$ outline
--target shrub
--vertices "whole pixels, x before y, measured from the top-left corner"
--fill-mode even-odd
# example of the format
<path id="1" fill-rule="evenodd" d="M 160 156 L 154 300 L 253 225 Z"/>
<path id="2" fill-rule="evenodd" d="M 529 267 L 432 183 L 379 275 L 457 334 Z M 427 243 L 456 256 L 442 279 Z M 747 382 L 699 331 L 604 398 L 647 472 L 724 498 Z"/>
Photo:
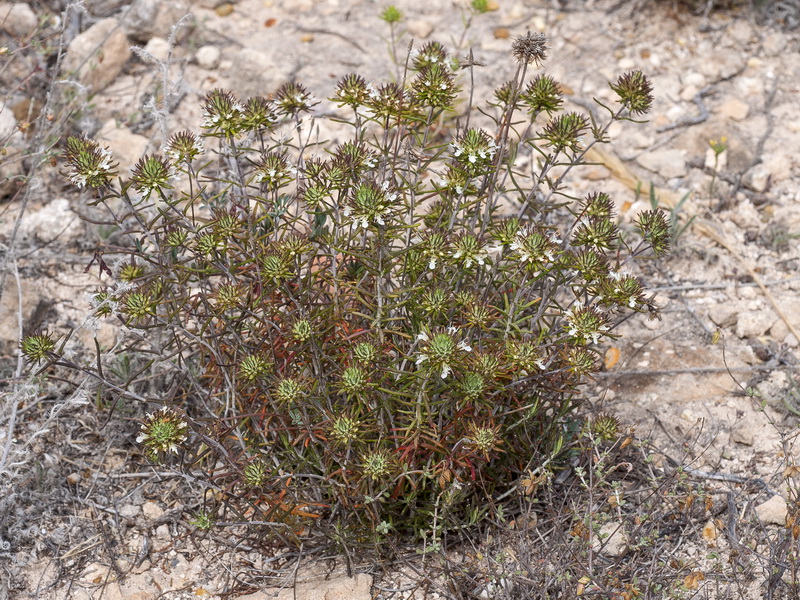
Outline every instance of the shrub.
<path id="1" fill-rule="evenodd" d="M 467 105 L 461 127 L 451 121 L 460 89 L 445 47 L 429 42 L 410 58 L 409 80 L 372 86 L 356 73 L 342 77 L 332 95 L 353 135 L 334 149 L 312 143 L 314 100 L 300 83 L 286 84 L 273 97 L 239 101 L 230 91 L 214 90 L 205 97 L 203 133 L 175 132 L 160 155 L 145 156 L 118 185 L 112 156 L 91 139 L 69 138 L 64 159 L 73 183 L 89 190 L 130 242 L 105 253 L 120 256 L 114 282 L 95 293 L 94 314 L 121 318 L 132 337 L 124 350 L 146 361 L 138 375 L 115 383 L 100 368 L 92 373 L 122 395 L 142 400 L 133 390 L 137 382 L 156 373 L 164 388 L 147 399 L 156 409 L 145 417 L 138 439 L 149 459 L 161 462 L 178 453 L 186 468 L 200 469 L 248 520 L 271 523 L 286 541 L 304 535 L 313 521 L 355 541 L 375 541 L 392 530 L 436 539 L 443 530 L 480 521 L 489 501 L 505 494 L 533 471 L 557 469 L 579 425 L 575 414 L 581 381 L 599 368 L 596 347 L 626 312 L 656 311 L 629 267 L 634 259 L 667 251 L 669 224 L 661 211 L 646 212 L 637 219 L 638 231 L 619 232 L 611 197 L 601 191 L 578 199 L 565 192 L 564 180 L 593 144 L 605 142 L 609 123 L 646 114 L 652 102 L 650 83 L 640 71 L 626 74 L 610 85 L 620 100 L 603 124 L 576 112 L 563 112 L 560 86 L 546 74 L 527 82 L 528 69 L 546 60 L 545 35 L 529 33 L 512 43 L 518 67 L 514 79 L 500 87 L 484 112 L 495 125 L 487 131 L 469 122 L 480 117 Z M 34 358 L 55 345 L 29 342 L 22 348 Z"/>

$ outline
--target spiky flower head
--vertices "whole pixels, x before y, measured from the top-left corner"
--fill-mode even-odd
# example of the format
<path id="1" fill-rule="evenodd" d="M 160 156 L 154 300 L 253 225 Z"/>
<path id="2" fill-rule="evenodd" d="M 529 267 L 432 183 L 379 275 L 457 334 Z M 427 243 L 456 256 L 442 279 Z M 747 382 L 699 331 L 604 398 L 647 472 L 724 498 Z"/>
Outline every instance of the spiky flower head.
<path id="1" fill-rule="evenodd" d="M 333 421 L 331 426 L 330 435 L 334 442 L 339 445 L 347 446 L 355 442 L 359 439 L 360 426 L 360 422 L 356 419 L 346 416 L 338 416 Z"/>
<path id="2" fill-rule="evenodd" d="M 430 41 L 416 51 L 412 59 L 412 67 L 414 70 L 421 71 L 426 68 L 436 65 L 441 66 L 446 66 L 448 53 L 445 47 L 440 43 L 436 41 Z"/>
<path id="3" fill-rule="evenodd" d="M 129 262 L 123 263 L 119 269 L 118 277 L 120 281 L 127 282 L 133 282 L 143 276 L 145 271 L 143 266 L 138 264 L 133 259 Z"/>
<path id="4" fill-rule="evenodd" d="M 370 96 L 368 106 L 377 118 L 384 118 L 410 116 L 413 112 L 411 101 L 402 86 L 393 82 L 381 84 Z"/>
<path id="5" fill-rule="evenodd" d="M 362 460 L 362 469 L 365 477 L 373 481 L 379 481 L 384 479 L 391 474 L 392 467 L 390 459 L 386 451 L 379 451 L 365 454 Z"/>
<path id="6" fill-rule="evenodd" d="M 353 350 L 353 356 L 356 361 L 362 365 L 365 366 L 373 365 L 379 359 L 379 352 L 376 346 L 370 342 L 358 342 Z"/>
<path id="7" fill-rule="evenodd" d="M 594 306 L 584 306 L 577 302 L 572 308 L 568 309 L 565 313 L 566 321 L 564 326 L 573 343 L 580 345 L 587 345 L 591 343 L 597 344 L 602 336 L 609 332 L 608 317 Z"/>
<path id="8" fill-rule="evenodd" d="M 377 164 L 377 158 L 374 152 L 361 143 L 352 141 L 348 141 L 343 144 L 338 145 L 334 154 L 334 159 L 349 176 L 353 180 L 357 180 L 363 175 L 366 170 L 374 168 Z"/>
<path id="9" fill-rule="evenodd" d="M 490 327 L 496 320 L 498 316 L 497 310 L 490 306 L 478 301 L 473 301 L 466 304 L 462 310 L 462 317 L 464 322 L 467 326 L 486 331 L 488 331 Z"/>
<path id="10" fill-rule="evenodd" d="M 515 371 L 518 371 L 525 375 L 531 374 L 537 370 L 546 370 L 545 356 L 538 346 L 531 341 L 517 340 L 509 340 L 506 344 L 506 358 L 508 363 L 512 366 Z"/>
<path id="11" fill-rule="evenodd" d="M 618 435 L 620 427 L 620 422 L 616 417 L 608 413 L 602 413 L 592 420 L 591 427 L 592 432 L 602 441 L 611 441 L 616 439 Z"/>
<path id="12" fill-rule="evenodd" d="M 361 76 L 357 74 L 348 74 L 340 79 L 336 87 L 335 97 L 330 100 L 335 102 L 340 106 L 347 105 L 355 109 L 366 104 L 370 96 L 371 90 L 365 79 Z"/>
<path id="13" fill-rule="evenodd" d="M 494 140 L 482 129 L 470 128 L 460 136 L 451 145 L 452 155 L 471 177 L 485 173 L 492 166 L 498 147 Z"/>
<path id="14" fill-rule="evenodd" d="M 423 292 L 422 297 L 419 302 L 419 310 L 430 319 L 435 319 L 446 315 L 450 307 L 450 300 L 451 294 L 443 288 L 433 288 Z"/>
<path id="15" fill-rule="evenodd" d="M 292 261 L 277 249 L 269 249 L 260 257 L 261 271 L 262 277 L 267 281 L 271 282 L 277 285 L 287 280 L 291 277 L 293 272 Z"/>
<path id="16" fill-rule="evenodd" d="M 421 255 L 427 261 L 429 270 L 435 270 L 439 264 L 446 264 L 452 254 L 451 250 L 449 237 L 444 230 L 423 231 L 421 240 L 417 248 L 421 251 Z"/>
<path id="17" fill-rule="evenodd" d="M 116 173 L 115 169 L 117 164 L 112 162 L 113 158 L 109 149 L 101 146 L 95 141 L 87 138 L 79 138 L 70 136 L 67 140 L 65 156 L 66 163 L 71 169 L 68 175 L 71 182 L 79 187 L 99 188 L 108 186 Z"/>
<path id="18" fill-rule="evenodd" d="M 469 424 L 468 435 L 468 440 L 473 447 L 488 460 L 491 454 L 499 450 L 500 446 L 503 442 L 499 434 L 501 429 L 499 425 L 479 425 L 473 422 Z"/>
<path id="19" fill-rule="evenodd" d="M 245 104 L 243 114 L 241 120 L 243 131 L 254 132 L 260 132 L 272 130 L 278 120 L 278 117 L 271 102 L 263 97 L 256 96 L 249 98 Z"/>
<path id="20" fill-rule="evenodd" d="M 165 240 L 165 244 L 171 248 L 177 248 L 184 245 L 188 237 L 188 231 L 185 229 L 173 227 L 168 227 Z"/>
<path id="21" fill-rule="evenodd" d="M 220 238 L 213 231 L 207 231 L 198 235 L 194 244 L 195 249 L 198 254 L 203 257 L 210 257 L 217 253 L 217 252 L 222 246 Z"/>
<path id="22" fill-rule="evenodd" d="M 486 241 L 470 232 L 466 232 L 455 237 L 452 243 L 453 251 L 453 257 L 458 265 L 464 269 L 469 269 L 474 266 L 484 266 L 488 258 L 488 253 L 486 249 Z"/>
<path id="23" fill-rule="evenodd" d="M 132 186 L 142 194 L 143 198 L 149 198 L 150 194 L 155 191 L 160 193 L 165 189 L 171 189 L 170 179 L 174 177 L 174 173 L 168 160 L 159 155 L 146 155 L 137 162 L 132 171 L 131 180 Z"/>
<path id="24" fill-rule="evenodd" d="M 48 358 L 55 349 L 56 345 L 56 341 L 50 333 L 46 332 L 39 332 L 23 337 L 20 346 L 21 351 L 28 361 L 35 363 L 42 361 Z"/>
<path id="25" fill-rule="evenodd" d="M 480 373 L 468 372 L 464 376 L 460 383 L 460 388 L 464 396 L 467 401 L 474 401 L 482 397 L 486 389 L 486 383 L 484 378 Z"/>
<path id="26" fill-rule="evenodd" d="M 242 131 L 243 125 L 242 121 L 244 113 L 244 108 L 236 97 L 228 91 L 217 88 L 211 91 L 205 96 L 202 127 L 207 130 L 207 135 L 220 135 L 226 137 L 236 137 Z"/>
<path id="27" fill-rule="evenodd" d="M 604 306 L 613 305 L 633 309 L 644 303 L 643 290 L 639 279 L 627 272 L 610 270 L 607 276 L 601 279 L 598 283 L 596 291 L 600 297 L 601 301 Z"/>
<path id="28" fill-rule="evenodd" d="M 460 339 L 458 331 L 455 327 L 449 327 L 445 330 L 434 333 L 425 331 L 418 334 L 419 350 L 417 355 L 416 364 L 426 363 L 430 369 L 439 373 L 441 378 L 445 379 L 455 368 L 463 364 L 466 354 L 472 351 L 471 346 L 465 341 Z"/>
<path id="29" fill-rule="evenodd" d="M 560 254 L 560 245 L 562 241 L 553 230 L 540 228 L 532 225 L 525 225 L 518 230 L 509 248 L 515 255 L 535 276 L 545 271 L 548 265 L 556 261 L 556 257 Z"/>
<path id="30" fill-rule="evenodd" d="M 389 24 L 393 24 L 401 21 L 403 17 L 403 13 L 397 8 L 393 5 L 389 5 L 380 15 L 380 18 Z"/>
<path id="31" fill-rule="evenodd" d="M 342 213 L 346 217 L 352 218 L 355 225 L 366 229 L 372 224 L 385 226 L 390 215 L 394 208 L 398 193 L 389 192 L 389 183 L 385 182 L 379 186 L 372 182 L 364 182 L 356 187 Z"/>
<path id="32" fill-rule="evenodd" d="M 131 319 L 136 321 L 145 319 L 156 314 L 157 303 L 150 292 L 142 291 L 132 291 L 126 295 L 124 299 L 123 312 L 127 314 Z"/>
<path id="33" fill-rule="evenodd" d="M 646 113 L 651 109 L 654 99 L 652 95 L 652 84 L 642 72 L 637 70 L 621 75 L 614 84 L 610 84 L 611 89 L 618 95 L 618 102 L 632 114 L 639 115 Z"/>
<path id="34" fill-rule="evenodd" d="M 566 362 L 570 371 L 579 376 L 589 376 L 597 370 L 597 366 L 596 355 L 589 350 L 583 347 L 573 347 L 568 348 L 566 352 Z"/>
<path id="35" fill-rule="evenodd" d="M 181 131 L 172 135 L 164 149 L 165 156 L 174 164 L 184 163 L 189 164 L 198 156 L 203 154 L 205 150 L 201 140 L 190 131 Z"/>
<path id="36" fill-rule="evenodd" d="M 579 273 L 587 283 L 592 283 L 597 281 L 608 274 L 609 270 L 608 260 L 605 255 L 591 247 L 584 248 L 572 253 L 569 261 L 570 267 Z"/>
<path id="37" fill-rule="evenodd" d="M 512 44 L 512 54 L 518 62 L 527 64 L 534 63 L 539 68 L 542 62 L 547 59 L 547 39 L 545 33 L 533 32 L 528 31 L 524 36 L 517 37 Z"/>
<path id="38" fill-rule="evenodd" d="M 494 90 L 494 97 L 500 107 L 505 108 L 510 105 L 511 102 L 514 101 L 515 89 L 513 81 L 506 81 Z"/>
<path id="39" fill-rule="evenodd" d="M 253 181 L 264 185 L 267 190 L 276 190 L 292 180 L 293 180 L 297 172 L 295 167 L 289 165 L 287 156 L 285 152 L 271 152 L 262 156 L 254 171 Z"/>
<path id="40" fill-rule="evenodd" d="M 495 244 L 500 248 L 509 247 L 516 242 L 521 228 L 520 220 L 516 217 L 501 220 L 492 230 L 491 236 Z"/>
<path id="41" fill-rule="evenodd" d="M 583 215 L 590 218 L 603 219 L 615 219 L 615 206 L 613 201 L 608 194 L 601 192 L 593 192 L 584 199 L 581 204 Z"/>
<path id="42" fill-rule="evenodd" d="M 460 89 L 456 84 L 454 77 L 449 68 L 442 64 L 431 64 L 420 69 L 419 73 L 412 82 L 411 87 L 414 100 L 420 105 L 440 109 L 452 109 L 454 101 Z"/>
<path id="43" fill-rule="evenodd" d="M 599 250 L 611 250 L 615 249 L 618 241 L 618 230 L 616 225 L 610 218 L 605 218 L 583 217 L 574 231 L 572 241 L 573 245 L 578 247 L 585 246 Z"/>
<path id="44" fill-rule="evenodd" d="M 342 393 L 348 396 L 357 397 L 361 397 L 368 391 L 371 386 L 368 373 L 362 366 L 352 366 L 345 369 L 342 373 L 339 381 L 338 386 Z"/>
<path id="45" fill-rule="evenodd" d="M 669 250 L 671 242 L 670 224 L 669 219 L 665 216 L 663 211 L 657 209 L 645 211 L 639 214 L 636 220 L 636 224 L 645 240 L 650 244 L 656 256 L 662 256 Z"/>
<path id="46" fill-rule="evenodd" d="M 549 115 L 551 115 L 559 110 L 563 104 L 562 95 L 558 85 L 553 78 L 548 75 L 539 75 L 533 81 L 529 83 L 525 90 L 520 94 L 520 98 L 527 108 L 532 120 L 536 118 L 540 113 L 545 112 Z"/>
<path id="47" fill-rule="evenodd" d="M 240 378 L 249 383 L 253 382 L 264 377 L 269 371 L 269 365 L 264 357 L 257 355 L 250 355 L 243 358 L 238 365 L 238 373 Z"/>
<path id="48" fill-rule="evenodd" d="M 297 377 L 284 377 L 279 379 L 274 386 L 274 395 L 279 401 L 288 404 L 294 404 L 303 396 L 305 392 L 303 384 Z"/>
<path id="49" fill-rule="evenodd" d="M 579 151 L 581 146 L 581 140 L 584 134 L 589 128 L 589 121 L 586 116 L 575 112 L 572 112 L 556 116 L 547 123 L 542 132 L 541 136 L 545 141 L 547 146 L 552 146 L 557 153 L 567 149 L 573 152 Z"/>
<path id="50" fill-rule="evenodd" d="M 311 339 L 314 332 L 312 322 L 305 318 L 300 318 L 293 323 L 291 329 L 291 337 L 298 342 L 303 343 Z"/>
<path id="51" fill-rule="evenodd" d="M 260 487 L 266 483 L 268 476 L 268 472 L 266 464 L 261 459 L 256 459 L 246 465 L 243 471 L 243 480 L 246 486 L 252 488 Z"/>
<path id="52" fill-rule="evenodd" d="M 279 111 L 287 115 L 294 116 L 301 112 L 309 112 L 314 104 L 314 98 L 301 83 L 289 82 L 280 87 L 276 94 L 276 102 Z"/>
<path id="53" fill-rule="evenodd" d="M 117 308 L 117 304 L 108 290 L 98 290 L 91 297 L 91 305 L 94 311 L 94 314 L 100 317 L 110 316 Z"/>
<path id="54" fill-rule="evenodd" d="M 173 409 L 164 406 L 153 413 L 148 413 L 140 427 L 140 432 L 136 439 L 137 443 L 144 443 L 149 457 L 156 457 L 166 453 L 177 454 L 178 447 L 187 439 L 188 424 L 184 418 Z"/>

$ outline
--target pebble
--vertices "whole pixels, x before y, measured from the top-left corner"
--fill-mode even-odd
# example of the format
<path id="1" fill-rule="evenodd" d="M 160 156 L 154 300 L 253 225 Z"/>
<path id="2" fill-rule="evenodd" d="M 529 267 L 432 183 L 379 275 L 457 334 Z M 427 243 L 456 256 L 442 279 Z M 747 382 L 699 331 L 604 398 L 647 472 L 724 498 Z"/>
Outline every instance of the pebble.
<path id="1" fill-rule="evenodd" d="M 627 551 L 628 543 L 628 537 L 623 524 L 619 522 L 612 521 L 602 526 L 598 534 L 594 538 L 592 542 L 592 546 L 595 551 L 610 557 L 620 557 Z"/>
<path id="2" fill-rule="evenodd" d="M 118 510 L 119 515 L 123 517 L 130 518 L 135 518 L 140 514 L 141 510 L 139 506 L 131 504 L 122 505 Z"/>
<path id="3" fill-rule="evenodd" d="M 735 98 L 729 98 L 719 107 L 718 112 L 721 116 L 737 121 L 742 121 L 747 118 L 749 111 L 749 105 Z"/>
<path id="4" fill-rule="evenodd" d="M 765 502 L 755 507 L 755 512 L 761 522 L 769 524 L 785 525 L 788 512 L 788 508 L 786 500 L 781 495 L 775 495 Z"/>
<path id="5" fill-rule="evenodd" d="M 221 52 L 218 47 L 210 45 L 206 45 L 197 50 L 195 57 L 199 66 L 205 69 L 213 70 L 219 66 L 221 57 Z"/>
<path id="6" fill-rule="evenodd" d="M 36 15 L 29 5 L 25 3 L 10 3 L 4 2 L 0 4 L 0 29 L 16 37 L 23 37 L 34 31 L 38 25 L 38 19 Z"/>
<path id="7" fill-rule="evenodd" d="M 132 133 L 128 128 L 119 125 L 113 119 L 106 122 L 96 136 L 97 140 L 103 145 L 107 145 L 111 151 L 115 161 L 119 163 L 118 171 L 123 177 L 127 176 L 138 161 L 148 150 L 149 141 L 147 137 Z"/>
<path id="8" fill-rule="evenodd" d="M 731 440 L 735 443 L 741 444 L 747 446 L 753 446 L 754 442 L 754 435 L 752 429 L 743 423 L 740 423 L 731 430 Z"/>
<path id="9" fill-rule="evenodd" d="M 740 338 L 756 338 L 765 334 L 772 326 L 776 322 L 776 317 L 771 310 L 762 310 L 758 311 L 746 311 L 739 315 L 736 326 L 736 335 Z"/>
<path id="10" fill-rule="evenodd" d="M 738 50 L 731 48 L 726 48 L 712 52 L 707 58 L 700 62 L 699 68 L 701 73 L 713 81 L 730 78 L 745 68 L 746 61 L 745 56 Z"/>
<path id="11" fill-rule="evenodd" d="M 150 501 L 146 501 L 142 506 L 142 512 L 145 517 L 149 519 L 157 519 L 163 515 L 165 511 L 162 508 L 158 503 Z"/>
<path id="12" fill-rule="evenodd" d="M 170 46 L 168 41 L 159 37 L 152 37 L 147 43 L 143 49 L 158 61 L 165 62 L 169 56 Z"/>

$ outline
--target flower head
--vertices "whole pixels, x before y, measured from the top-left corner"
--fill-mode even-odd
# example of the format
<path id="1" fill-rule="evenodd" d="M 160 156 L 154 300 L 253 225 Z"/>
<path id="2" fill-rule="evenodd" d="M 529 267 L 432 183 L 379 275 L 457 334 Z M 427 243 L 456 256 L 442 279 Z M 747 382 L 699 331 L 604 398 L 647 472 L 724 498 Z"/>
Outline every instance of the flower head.
<path id="1" fill-rule="evenodd" d="M 81 188 L 87 187 L 94 188 L 107 187 L 116 174 L 115 168 L 117 164 L 112 164 L 112 156 L 109 149 L 101 146 L 95 141 L 87 138 L 68 137 L 65 158 L 71 169 L 68 175 L 71 182 Z"/>
<path id="2" fill-rule="evenodd" d="M 205 152 L 204 146 L 199 138 L 189 131 L 182 131 L 172 135 L 163 151 L 173 164 L 184 163 L 191 163 L 193 159 Z"/>
<path id="3" fill-rule="evenodd" d="M 149 156 L 145 155 L 137 163 L 133 169 L 131 178 L 131 182 L 134 188 L 142 194 L 143 198 L 148 198 L 153 191 L 161 192 L 164 189 L 171 189 L 170 179 L 174 178 L 175 174 L 168 160 L 158 155 Z"/>
<path id="4" fill-rule="evenodd" d="M 205 96 L 202 127 L 208 130 L 209 135 L 217 134 L 228 137 L 235 137 L 242 131 L 243 127 L 242 119 L 245 111 L 243 106 L 230 92 L 220 89 L 214 89 Z"/>
<path id="5" fill-rule="evenodd" d="M 456 141 L 451 144 L 452 155 L 470 176 L 480 175 L 492 166 L 494 158 L 498 148 L 494 140 L 483 130 L 472 128 L 463 133 Z"/>
<path id="6" fill-rule="evenodd" d="M 621 75 L 614 84 L 610 84 L 611 89 L 618 95 L 618 102 L 635 115 L 641 115 L 647 112 L 651 109 L 654 99 L 652 95 L 652 85 L 646 76 L 640 71 L 634 71 Z"/>
<path id="7" fill-rule="evenodd" d="M 442 379 L 446 378 L 472 349 L 466 341 L 460 340 L 456 327 L 449 327 L 445 330 L 435 333 L 423 331 L 417 335 L 417 340 L 420 344 L 416 364 L 427 363 L 430 368 L 439 372 Z"/>
<path id="8" fill-rule="evenodd" d="M 55 349 L 56 343 L 51 334 L 45 332 L 41 332 L 25 336 L 22 340 L 20 348 L 24 356 L 31 362 L 39 362 L 46 359 Z"/>
<path id="9" fill-rule="evenodd" d="M 142 424 L 136 442 L 144 444 L 151 459 L 163 453 L 177 453 L 178 448 L 187 438 L 188 425 L 184 418 L 172 409 L 165 406 L 153 413 L 148 413 Z"/>
<path id="10" fill-rule="evenodd" d="M 394 192 L 389 193 L 388 181 L 379 186 L 371 182 L 364 182 L 356 187 L 343 211 L 344 217 L 351 217 L 355 224 L 365 229 L 372 224 L 385 226 L 394 206 L 398 195 Z"/>

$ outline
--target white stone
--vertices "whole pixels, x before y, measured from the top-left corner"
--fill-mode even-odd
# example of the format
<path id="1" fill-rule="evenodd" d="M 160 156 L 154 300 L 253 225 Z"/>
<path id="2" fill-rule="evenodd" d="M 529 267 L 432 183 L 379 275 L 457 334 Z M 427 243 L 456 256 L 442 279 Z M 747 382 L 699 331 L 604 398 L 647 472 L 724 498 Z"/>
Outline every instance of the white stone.
<path id="1" fill-rule="evenodd" d="M 628 542 L 628 538 L 623 524 L 616 522 L 609 522 L 601 527 L 598 533 L 594 538 L 592 542 L 592 546 L 595 551 L 607 556 L 616 557 L 621 557 L 627 550 Z"/>
<path id="2" fill-rule="evenodd" d="M 741 338 L 756 338 L 765 334 L 772 326 L 775 322 L 777 317 L 768 309 L 756 311 L 745 311 L 739 314 L 736 326 L 736 335 Z"/>
<path id="3" fill-rule="evenodd" d="M 139 42 L 144 43 L 154 37 L 169 38 L 173 27 L 190 9 L 190 4 L 185 0 L 134 0 L 129 9 L 123 12 L 122 26 L 129 37 Z M 187 34 L 190 27 L 186 27 Z M 178 39 L 182 38 L 179 34 Z"/>
<path id="4" fill-rule="evenodd" d="M 754 443 L 755 437 L 751 427 L 745 422 L 741 422 L 734 427 L 731 432 L 731 439 L 734 443 L 738 443 L 747 446 L 752 446 Z"/>
<path id="5" fill-rule="evenodd" d="M 209 70 L 217 68 L 219 66 L 221 57 L 221 51 L 217 46 L 206 45 L 197 50 L 195 57 L 199 66 Z"/>
<path id="6" fill-rule="evenodd" d="M 64 63 L 65 71 L 76 73 L 79 81 L 95 92 L 102 90 L 115 79 L 130 56 L 131 52 L 128 39 L 117 20 L 113 18 L 107 18 L 98 22 L 86 31 L 74 38 L 68 47 Z"/>
<path id="7" fill-rule="evenodd" d="M 775 495 L 765 502 L 755 507 L 755 512 L 761 522 L 769 524 L 785 525 L 788 512 L 788 508 L 786 500 L 781 495 Z"/>
<path id="8" fill-rule="evenodd" d="M 744 69 L 746 62 L 746 55 L 738 49 L 730 48 L 726 48 L 712 52 L 699 63 L 699 71 L 713 81 L 724 79 L 728 79 Z"/>
<path id="9" fill-rule="evenodd" d="M 685 176 L 686 172 L 685 157 L 685 151 L 678 149 L 662 149 L 651 152 L 645 153 L 639 156 L 637 162 L 643 167 L 658 174 L 667 179 Z"/>
<path id="10" fill-rule="evenodd" d="M 727 118 L 737 121 L 742 121 L 747 118 L 750 109 L 749 105 L 735 98 L 730 98 L 721 105 L 718 110 L 720 115 Z"/>
<path id="11" fill-rule="evenodd" d="M 140 514 L 141 510 L 139 506 L 131 504 L 127 504 L 119 507 L 118 512 L 120 516 L 127 518 L 135 518 Z"/>
<path id="12" fill-rule="evenodd" d="M 34 31 L 38 25 L 38 19 L 36 15 L 29 5 L 25 3 L 12 3 L 4 2 L 0 4 L 0 29 L 16 37 L 23 37 Z"/>
<path id="13" fill-rule="evenodd" d="M 52 200 L 41 209 L 26 214 L 20 224 L 20 232 L 24 235 L 34 237 L 46 242 L 50 242 L 58 238 L 59 243 L 69 243 L 84 232 L 81 218 L 71 210 L 69 201 L 65 198 L 57 198 Z"/>
<path id="14" fill-rule="evenodd" d="M 163 515 L 164 511 L 158 503 L 150 501 L 146 501 L 142 506 L 142 512 L 145 517 L 149 519 L 157 519 Z"/>
<path id="15" fill-rule="evenodd" d="M 152 37 L 147 43 L 144 48 L 145 51 L 158 61 L 165 62 L 169 56 L 170 48 L 169 42 L 165 39 L 158 37 Z"/>

